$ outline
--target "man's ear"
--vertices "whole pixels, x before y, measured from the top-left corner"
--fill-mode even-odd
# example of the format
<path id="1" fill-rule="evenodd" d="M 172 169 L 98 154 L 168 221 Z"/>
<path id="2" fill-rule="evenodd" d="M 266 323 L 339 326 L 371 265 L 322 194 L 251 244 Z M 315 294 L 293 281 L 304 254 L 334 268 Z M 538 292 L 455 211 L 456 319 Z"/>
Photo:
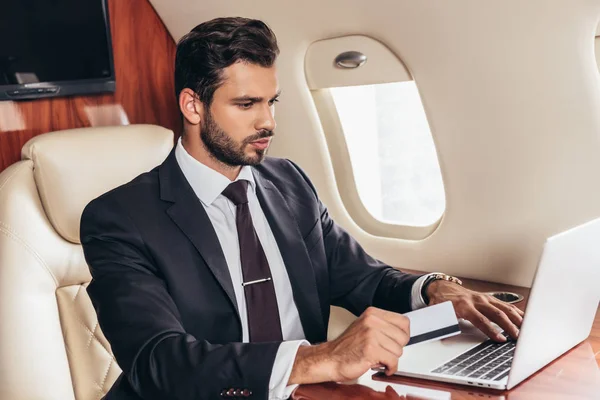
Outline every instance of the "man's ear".
<path id="1" fill-rule="evenodd" d="M 184 117 L 190 124 L 195 125 L 200 124 L 203 113 L 203 104 L 200 100 L 195 92 L 188 88 L 184 88 L 181 92 L 179 96 L 179 106 L 182 113 Z"/>

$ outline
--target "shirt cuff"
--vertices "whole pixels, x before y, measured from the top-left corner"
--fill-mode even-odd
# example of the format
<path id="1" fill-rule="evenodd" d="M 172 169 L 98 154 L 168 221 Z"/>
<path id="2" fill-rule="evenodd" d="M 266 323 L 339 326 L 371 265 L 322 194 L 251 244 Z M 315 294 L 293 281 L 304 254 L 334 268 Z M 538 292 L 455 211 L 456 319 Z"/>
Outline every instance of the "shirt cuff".
<path id="1" fill-rule="evenodd" d="M 287 383 L 291 374 L 298 349 L 302 345 L 311 345 L 307 340 L 295 340 L 282 342 L 277 352 L 270 379 L 269 386 L 269 400 L 281 400 L 288 399 L 291 394 L 296 388 L 297 384 L 291 385 L 287 385 Z"/>
<path id="2" fill-rule="evenodd" d="M 422 276 L 415 281 L 412 287 L 411 296 L 411 310 L 417 310 L 422 308 L 427 307 L 427 305 L 424 300 L 422 296 L 422 288 L 425 281 L 429 276 L 436 274 L 435 272 L 428 274 Z"/>

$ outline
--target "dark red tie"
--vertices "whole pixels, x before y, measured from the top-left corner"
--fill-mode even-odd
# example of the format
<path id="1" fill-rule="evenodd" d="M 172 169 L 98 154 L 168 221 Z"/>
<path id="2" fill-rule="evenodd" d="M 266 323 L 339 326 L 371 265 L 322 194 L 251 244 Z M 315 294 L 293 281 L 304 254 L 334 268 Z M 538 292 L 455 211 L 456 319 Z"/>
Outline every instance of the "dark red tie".
<path id="1" fill-rule="evenodd" d="M 236 205 L 236 223 L 238 234 L 242 271 L 247 309 L 247 313 L 250 342 L 283 341 L 280 319 L 272 277 L 266 256 L 254 228 L 248 204 L 247 191 L 248 181 L 240 180 L 230 184 L 222 193 Z"/>

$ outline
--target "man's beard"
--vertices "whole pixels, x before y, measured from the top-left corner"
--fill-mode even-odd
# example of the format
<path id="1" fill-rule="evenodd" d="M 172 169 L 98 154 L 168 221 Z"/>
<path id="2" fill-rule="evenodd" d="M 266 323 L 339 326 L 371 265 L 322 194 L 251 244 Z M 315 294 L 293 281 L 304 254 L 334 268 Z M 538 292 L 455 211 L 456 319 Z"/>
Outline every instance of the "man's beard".
<path id="1" fill-rule="evenodd" d="M 254 166 L 260 164 L 266 155 L 267 149 L 255 149 L 256 155 L 250 156 L 245 154 L 244 149 L 252 142 L 261 139 L 270 137 L 274 135 L 274 131 L 265 130 L 261 131 L 254 135 L 245 138 L 239 146 L 214 120 L 210 112 L 206 112 L 201 125 L 200 137 L 208 151 L 217 160 L 229 166 L 240 166 L 249 165 Z"/>

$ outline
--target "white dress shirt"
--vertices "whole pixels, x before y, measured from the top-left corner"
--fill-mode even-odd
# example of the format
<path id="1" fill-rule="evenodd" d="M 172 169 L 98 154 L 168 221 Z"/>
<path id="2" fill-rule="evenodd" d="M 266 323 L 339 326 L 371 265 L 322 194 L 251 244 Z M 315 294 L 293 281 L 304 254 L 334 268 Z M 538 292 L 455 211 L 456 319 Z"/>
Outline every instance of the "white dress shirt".
<path id="1" fill-rule="evenodd" d="M 248 204 L 254 227 L 265 254 L 272 274 L 284 341 L 278 349 L 269 384 L 269 400 L 287 399 L 298 385 L 287 385 L 299 345 L 309 345 L 305 338 L 298 311 L 293 298 L 292 289 L 285 265 L 273 234 L 256 195 L 256 184 L 250 167 L 243 166 L 236 180 L 248 180 Z M 243 342 L 249 342 L 249 337 L 246 302 L 244 293 L 236 219 L 236 206 L 221 193 L 232 182 L 226 177 L 196 160 L 184 149 L 180 138 L 176 146 L 175 155 L 178 163 L 186 179 L 201 202 L 213 226 L 224 254 L 233 285 L 242 326 Z M 414 310 L 425 306 L 420 291 L 426 275 L 415 282 L 411 294 L 411 305 Z"/>

